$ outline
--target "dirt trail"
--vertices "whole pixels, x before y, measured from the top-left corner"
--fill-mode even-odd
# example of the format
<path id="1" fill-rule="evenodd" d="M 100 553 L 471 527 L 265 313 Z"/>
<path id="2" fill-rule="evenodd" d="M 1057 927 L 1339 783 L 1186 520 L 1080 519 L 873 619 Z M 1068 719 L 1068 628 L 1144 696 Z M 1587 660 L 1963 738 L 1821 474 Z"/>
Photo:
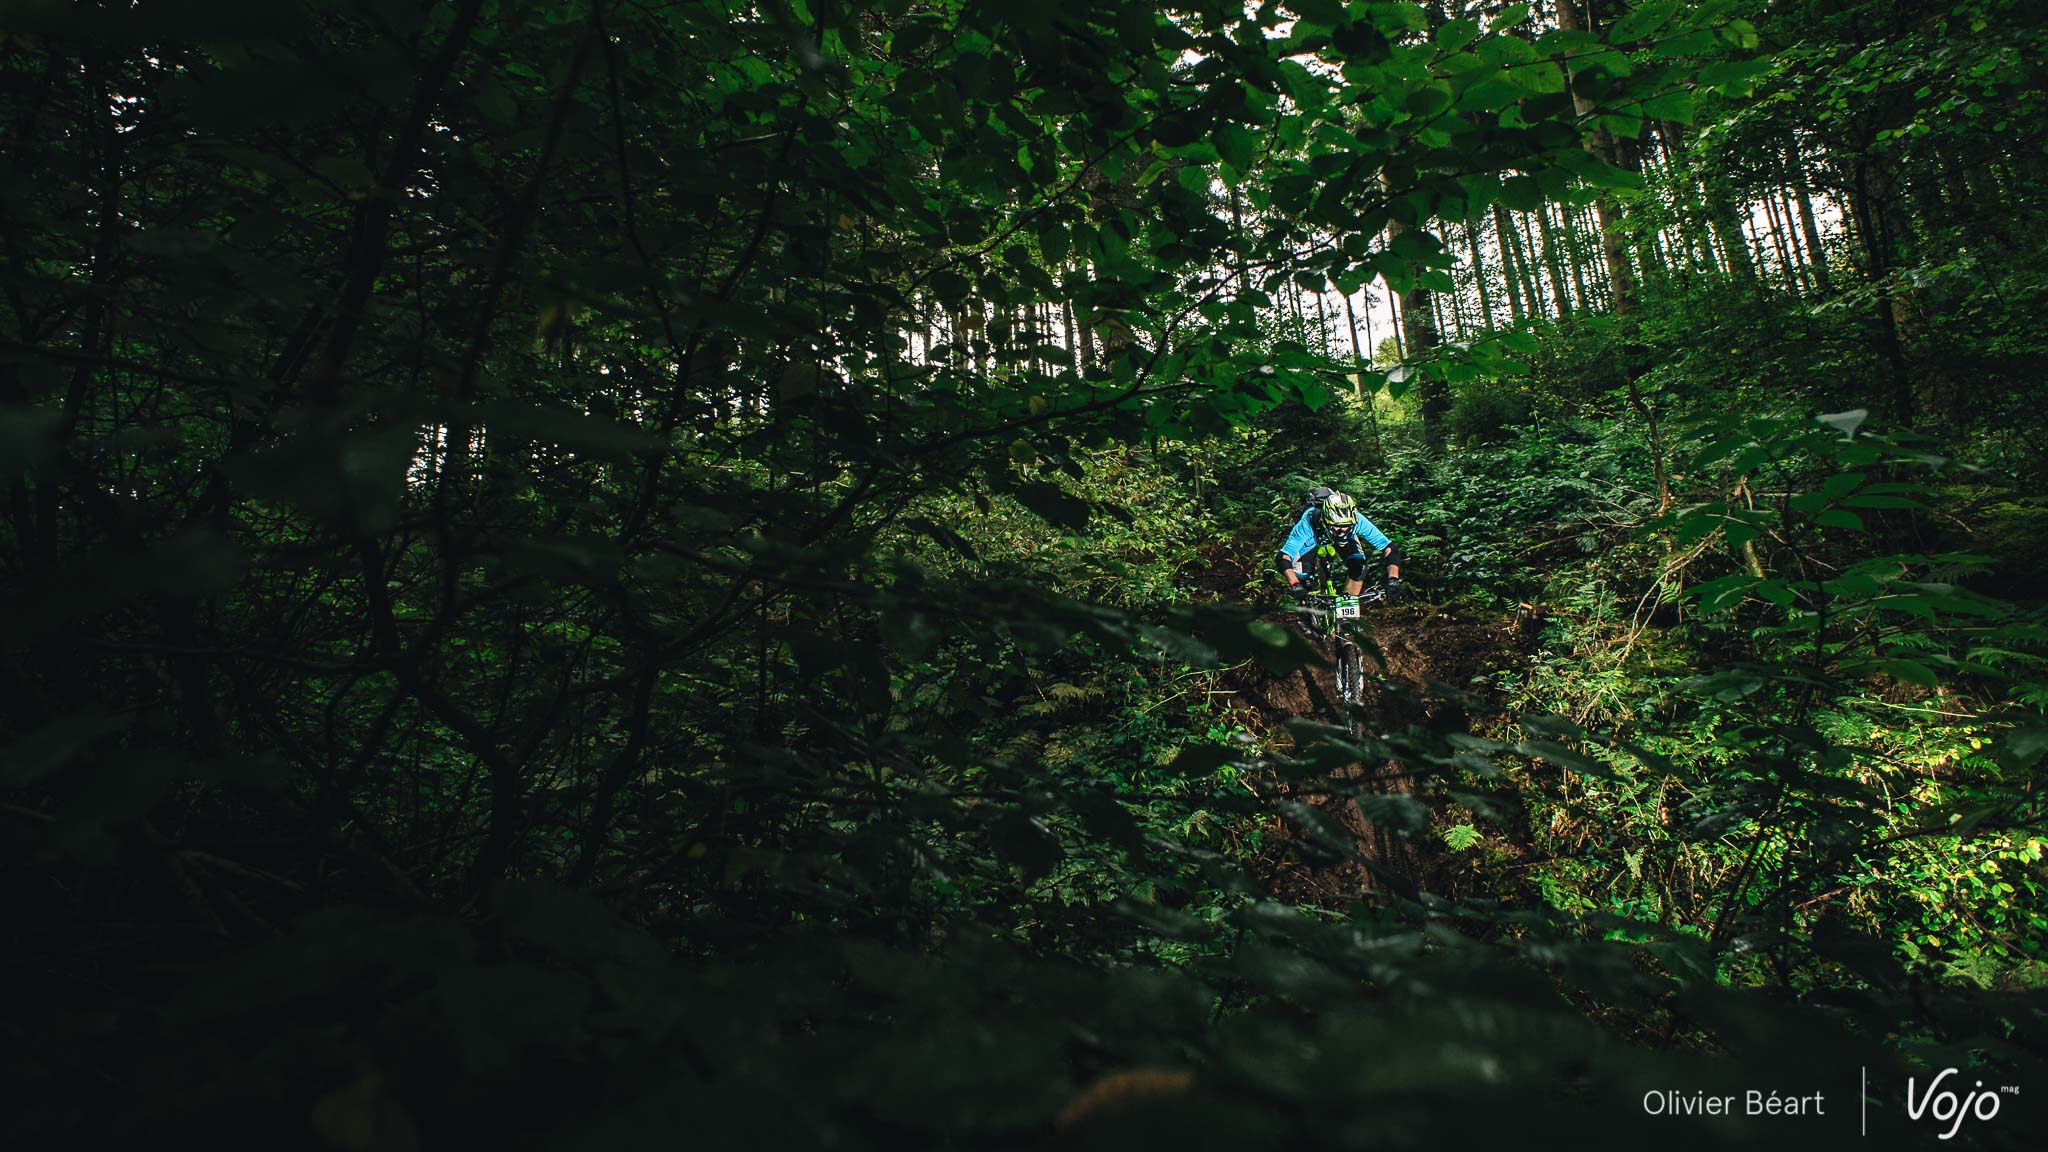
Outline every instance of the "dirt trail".
<path id="1" fill-rule="evenodd" d="M 1474 677 L 1519 664 L 1532 648 L 1537 626 L 1533 618 L 1410 602 L 1370 612 L 1371 637 L 1385 660 L 1384 669 L 1367 654 L 1367 683 L 1360 713 L 1369 732 L 1397 732 L 1416 725 L 1439 732 L 1471 730 L 1473 719 L 1463 697 L 1484 700 L 1489 690 L 1472 684 Z M 1400 837 L 1375 827 L 1352 798 L 1303 795 L 1299 799 L 1336 820 L 1357 842 L 1356 858 L 1333 861 L 1308 850 L 1292 825 L 1275 816 L 1257 870 L 1276 898 L 1340 907 L 1366 891 L 1410 883 L 1433 890 L 1446 863 L 1442 846 L 1431 837 Z M 1222 684 L 1245 727 L 1260 738 L 1288 742 L 1282 723 L 1294 716 L 1330 722 L 1339 716 L 1332 673 L 1328 668 L 1308 668 L 1287 677 L 1274 677 L 1253 663 L 1226 670 Z M 1216 546 L 1202 557 L 1203 569 L 1190 583 L 1211 597 L 1247 603 L 1271 603 L 1277 584 L 1246 557 L 1259 555 L 1253 548 Z M 1378 791 L 1413 791 L 1396 761 L 1349 768 L 1349 779 L 1375 778 Z M 1291 614 L 1275 612 L 1266 619 L 1293 627 Z M 1284 797 L 1296 790 L 1283 783 L 1270 793 Z"/>

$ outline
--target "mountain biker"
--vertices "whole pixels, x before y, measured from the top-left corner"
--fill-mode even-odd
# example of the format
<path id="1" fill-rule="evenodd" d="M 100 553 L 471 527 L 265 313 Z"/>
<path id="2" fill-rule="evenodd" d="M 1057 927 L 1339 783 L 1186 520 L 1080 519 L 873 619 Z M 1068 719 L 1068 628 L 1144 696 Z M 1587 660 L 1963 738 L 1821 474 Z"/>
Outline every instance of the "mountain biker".
<path id="1" fill-rule="evenodd" d="M 1301 559 L 1324 545 L 1330 545 L 1345 564 L 1348 577 L 1345 595 L 1356 596 L 1362 591 L 1367 561 L 1363 545 L 1369 545 L 1384 557 L 1386 577 L 1384 585 L 1385 599 L 1392 602 L 1400 593 L 1400 554 L 1390 539 L 1359 512 L 1354 499 L 1320 484 L 1310 491 L 1310 504 L 1303 510 L 1277 556 L 1278 570 L 1288 581 L 1290 593 L 1299 601 L 1306 601 L 1309 590 L 1303 579 Z"/>

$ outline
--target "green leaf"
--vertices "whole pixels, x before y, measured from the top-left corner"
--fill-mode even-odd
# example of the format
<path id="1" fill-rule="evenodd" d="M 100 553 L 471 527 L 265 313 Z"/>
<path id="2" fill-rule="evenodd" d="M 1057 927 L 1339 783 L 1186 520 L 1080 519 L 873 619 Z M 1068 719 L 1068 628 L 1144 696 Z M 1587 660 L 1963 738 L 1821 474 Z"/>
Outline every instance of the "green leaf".
<path id="1" fill-rule="evenodd" d="M 1642 39 L 1657 31 L 1670 19 L 1677 7 L 1675 0 L 1654 0 L 1654 2 L 1643 4 L 1627 12 L 1612 24 L 1609 31 L 1609 39 L 1616 43 L 1624 43 Z"/>
<path id="2" fill-rule="evenodd" d="M 1559 94 L 1566 91 L 1566 78 L 1562 70 L 1555 62 L 1546 60 L 1517 67 L 1508 71 L 1511 79 L 1525 91 L 1534 94 Z"/>
<path id="3" fill-rule="evenodd" d="M 11 476 L 20 469 L 37 466 L 56 452 L 59 446 L 59 434 L 66 424 L 63 413 L 58 409 L 28 408 L 10 405 L 0 408 L 0 475 Z"/>
<path id="4" fill-rule="evenodd" d="M 1835 413 L 1822 415 L 1817 418 L 1820 423 L 1826 424 L 1841 431 L 1845 440 L 1853 439 L 1856 432 L 1867 419 L 1869 415 L 1868 409 L 1856 409 Z"/>
<path id="5" fill-rule="evenodd" d="M 1227 121 L 1218 125 L 1211 138 L 1222 160 L 1240 173 L 1247 173 L 1251 169 L 1257 140 L 1251 130 L 1242 124 Z"/>
<path id="6" fill-rule="evenodd" d="M 144 255 L 173 258 L 187 258 L 214 255 L 223 249 L 223 237 L 216 231 L 180 228 L 153 228 L 126 236 L 121 242 L 128 248 Z"/>
<path id="7" fill-rule="evenodd" d="M 103 737 L 124 727 L 127 720 L 102 714 L 72 713 L 47 722 L 32 732 L 10 744 L 0 756 L 0 786 L 15 789 L 25 788 L 66 766 Z"/>
<path id="8" fill-rule="evenodd" d="M 1771 66 L 1767 60 L 1743 60 L 1739 61 L 1717 61 L 1702 68 L 1697 75 L 1697 83 L 1703 87 L 1710 87 L 1727 95 L 1747 95 L 1754 89 L 1756 80 L 1769 73 Z"/>
<path id="9" fill-rule="evenodd" d="M 1392 38 L 1404 33 L 1424 31 L 1427 27 L 1427 15 L 1420 5 L 1412 3 L 1394 3 L 1381 2 L 1367 4 L 1365 8 L 1366 14 L 1378 30 Z"/>
<path id="10" fill-rule="evenodd" d="M 1856 531 L 1864 531 L 1864 525 L 1860 517 L 1851 512 L 1838 509 L 1831 509 L 1818 513 L 1814 518 L 1816 523 L 1821 526 L 1846 529 Z"/>
<path id="11" fill-rule="evenodd" d="M 1795 598 L 1794 590 L 1782 580 L 1768 579 L 1758 583 L 1755 588 L 1756 594 L 1780 608 L 1792 606 Z"/>
<path id="12" fill-rule="evenodd" d="M 1846 598 L 1860 598 L 1872 595 L 1880 591 L 1883 585 L 1870 574 L 1862 572 L 1850 572 L 1839 578 L 1825 582 L 1822 586 L 1823 591 L 1830 596 Z"/>
<path id="13" fill-rule="evenodd" d="M 1513 36 L 1494 36 L 1481 41 L 1474 50 L 1479 58 L 1490 64 L 1501 67 L 1521 65 L 1534 60 L 1536 56 L 1536 48 L 1526 40 Z M 1504 72 L 1501 77 L 1512 82 L 1511 76 Z"/>
<path id="14" fill-rule="evenodd" d="M 1387 372 L 1386 377 L 1389 394 L 1395 399 L 1400 399 L 1409 391 L 1416 376 L 1415 366 L 1403 363 L 1395 366 Z"/>
<path id="15" fill-rule="evenodd" d="M 1286 0 L 1285 6 L 1306 19 L 1327 27 L 1334 27 L 1347 22 L 1347 18 L 1342 0 Z"/>
<path id="16" fill-rule="evenodd" d="M 1431 40 L 1441 53 L 1456 53 L 1478 39 L 1481 34 L 1481 26 L 1477 20 L 1462 18 L 1448 21 L 1436 29 Z"/>
<path id="17" fill-rule="evenodd" d="M 516 120 L 518 115 L 518 106 L 512 91 L 497 77 L 485 75 L 470 90 L 471 97 L 478 109 L 493 123 L 508 124 Z"/>
<path id="18" fill-rule="evenodd" d="M 1635 138 L 1641 134 L 1643 126 L 1643 117 L 1632 110 L 1610 114 L 1602 114 L 1595 117 L 1596 126 L 1617 138 L 1630 139 Z"/>
<path id="19" fill-rule="evenodd" d="M 1927 507 L 1923 503 L 1903 497 L 1879 494 L 1857 493 L 1844 498 L 1839 502 L 1845 507 L 1883 510 L 1918 510 Z"/>
<path id="20" fill-rule="evenodd" d="M 2011 770 L 2020 771 L 2030 768 L 2048 752 L 2048 725 L 2035 725 L 2017 729 L 2000 742 L 1998 750 L 2002 760 Z"/>
<path id="21" fill-rule="evenodd" d="M 1611 766 L 1574 751 L 1552 741 L 1544 740 L 1525 740 L 1512 745 L 1512 750 L 1520 755 L 1543 760 L 1569 770 L 1605 779 L 1622 779 Z"/>
<path id="22" fill-rule="evenodd" d="M 1759 581 L 1756 577 L 1746 574 L 1735 574 L 1705 582 L 1688 590 L 1687 594 L 1700 600 L 1702 609 L 1709 613 L 1719 612 L 1738 605 Z"/>
<path id="23" fill-rule="evenodd" d="M 314 169 L 319 175 L 349 191 L 364 190 L 375 186 L 376 176 L 361 157 L 354 155 L 322 157 L 314 162 Z"/>
<path id="24" fill-rule="evenodd" d="M 1496 75 L 1485 78 L 1465 89 L 1458 98 L 1458 108 L 1463 111 L 1496 112 L 1517 102 L 1524 94 L 1521 88 L 1505 75 Z"/>
<path id="25" fill-rule="evenodd" d="M 1642 102 L 1641 111 L 1643 117 L 1690 125 L 1694 120 L 1694 94 L 1688 89 L 1679 89 L 1652 97 Z"/>
<path id="26" fill-rule="evenodd" d="M 1057 265 L 1063 264 L 1069 251 L 1070 234 L 1058 221 L 1049 217 L 1041 219 L 1038 232 L 1040 253 L 1048 264 Z"/>
<path id="27" fill-rule="evenodd" d="M 1542 205 L 1544 199 L 1541 189 L 1533 178 L 1525 175 L 1508 176 L 1502 183 L 1500 200 L 1504 207 L 1520 211 L 1534 211 Z"/>
<path id="28" fill-rule="evenodd" d="M 965 277 L 949 269 L 940 269 L 931 275 L 929 282 L 932 291 L 939 301 L 950 308 L 957 308 L 971 291 L 971 286 Z"/>
<path id="29" fill-rule="evenodd" d="M 1823 482 L 1820 492 L 1826 499 L 1837 499 L 1860 487 L 1865 482 L 1866 474 L 1859 472 L 1844 472 L 1828 476 Z"/>
<path id="30" fill-rule="evenodd" d="M 1247 626 L 1247 631 L 1256 640 L 1274 648 L 1286 648 L 1291 632 L 1276 624 L 1261 620 L 1253 620 Z"/>
<path id="31" fill-rule="evenodd" d="M 481 402 L 474 409 L 477 426 L 495 435 L 524 441 L 553 444 L 561 448 L 592 456 L 620 460 L 630 459 L 660 447 L 663 439 L 653 431 L 556 405 L 505 400 Z"/>
<path id="32" fill-rule="evenodd" d="M 1448 82 L 1438 81 L 1409 93 L 1404 103 L 1405 110 L 1416 119 L 1429 119 L 1447 108 L 1453 103 L 1453 95 Z"/>
<path id="33" fill-rule="evenodd" d="M 1179 751 L 1169 766 L 1172 771 L 1189 776 L 1206 776 L 1236 759 L 1235 750 L 1227 746 L 1210 744 L 1185 744 Z"/>
<path id="34" fill-rule="evenodd" d="M 1145 847 L 1144 835 L 1128 808 L 1108 792 L 1090 789 L 1070 793 L 1067 802 L 1091 834 L 1134 851 L 1142 851 Z"/>
<path id="35" fill-rule="evenodd" d="M 1029 482 L 1018 485 L 1012 494 L 1028 509 L 1056 527 L 1067 529 L 1080 529 L 1088 524 L 1091 509 L 1088 501 L 1070 494 L 1054 484 L 1043 482 Z"/>
<path id="36" fill-rule="evenodd" d="M 1247 633 L 1253 641 L 1251 653 L 1266 671 L 1277 676 L 1289 676 L 1308 666 L 1327 662 L 1297 631 L 1264 621 L 1253 620 L 1246 625 Z"/>
<path id="37" fill-rule="evenodd" d="M 1934 671 L 1926 665 L 1914 660 L 1893 658 L 1878 660 L 1872 663 L 1876 670 L 1900 680 L 1929 688 L 1937 687 L 1938 679 Z"/>
<path id="38" fill-rule="evenodd" d="M 883 637 L 890 649 L 905 661 L 913 663 L 927 659 L 936 648 L 941 637 L 936 621 L 931 614 L 916 606 L 901 605 L 881 611 L 879 623 Z"/>
<path id="39" fill-rule="evenodd" d="M 1357 840 L 1353 833 L 1335 818 L 1322 810 L 1297 800 L 1283 798 L 1276 807 L 1301 830 L 1305 843 L 1318 849 L 1328 858 L 1341 860 L 1355 857 L 1357 853 Z"/>
<path id="40" fill-rule="evenodd" d="M 989 826 L 990 842 L 999 861 L 1020 869 L 1028 879 L 1037 879 L 1051 872 L 1065 856 L 1062 846 L 1041 818 L 1011 808 L 1000 814 Z"/>

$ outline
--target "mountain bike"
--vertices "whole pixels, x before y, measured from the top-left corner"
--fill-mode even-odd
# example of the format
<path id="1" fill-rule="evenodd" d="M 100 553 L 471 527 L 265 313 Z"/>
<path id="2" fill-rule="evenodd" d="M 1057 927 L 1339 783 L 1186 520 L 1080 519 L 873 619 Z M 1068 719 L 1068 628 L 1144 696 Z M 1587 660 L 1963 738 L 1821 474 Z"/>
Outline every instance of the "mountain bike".
<path id="1" fill-rule="evenodd" d="M 1328 570 L 1336 552 L 1326 544 L 1308 555 L 1306 578 L 1311 586 L 1307 605 L 1296 609 L 1308 617 L 1311 636 L 1327 645 L 1332 655 L 1340 710 L 1363 702 L 1363 652 L 1351 634 L 1366 605 L 1382 602 L 1386 595 L 1384 585 L 1367 586 L 1355 597 L 1334 591 L 1339 586 Z M 1336 718 L 1349 725 L 1353 719 L 1346 713 Z"/>
<path id="2" fill-rule="evenodd" d="M 1383 601 L 1385 592 L 1379 585 L 1363 589 L 1356 597 L 1328 591 L 1311 592 L 1308 597 L 1309 605 L 1295 609 L 1309 617 L 1311 637 L 1327 644 L 1333 657 L 1338 698 L 1346 705 L 1362 704 L 1364 679 L 1362 650 L 1351 633 L 1366 605 Z"/>

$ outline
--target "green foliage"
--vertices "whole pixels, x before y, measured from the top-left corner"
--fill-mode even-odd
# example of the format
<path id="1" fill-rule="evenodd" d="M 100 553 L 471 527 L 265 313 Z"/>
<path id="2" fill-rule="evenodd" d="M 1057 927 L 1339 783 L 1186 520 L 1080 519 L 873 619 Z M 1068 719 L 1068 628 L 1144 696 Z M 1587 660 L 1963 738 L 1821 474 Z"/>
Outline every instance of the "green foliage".
<path id="1" fill-rule="evenodd" d="M 1756 964 L 1781 984 L 1826 985 L 1839 958 L 1829 935 L 1844 928 L 1894 941 L 1904 959 L 1946 970 L 1969 965 L 1973 981 L 2030 979 L 2040 871 L 2023 865 L 2017 888 L 1995 889 L 2002 867 L 2033 859 L 2041 818 L 2023 792 L 2032 759 L 2028 706 L 2042 632 L 2029 617 L 1943 579 L 1968 557 L 1859 556 L 1874 519 L 1911 513 L 1932 490 L 1905 477 L 1948 463 L 1905 438 L 1874 438 L 1863 431 L 1864 412 L 1806 421 L 1750 417 L 1719 420 L 1689 467 L 1696 483 L 1711 477 L 1742 490 L 1786 490 L 1774 505 L 1707 500 L 1675 510 L 1661 521 L 1681 555 L 1663 574 L 1686 585 L 1681 603 L 1702 613 L 1680 663 L 1711 668 L 1695 675 L 1654 670 L 1673 656 L 1648 652 L 1632 666 L 1628 655 L 1647 623 L 1641 601 L 1633 617 L 1593 619 L 1565 628 L 1581 651 L 1607 629 L 1626 629 L 1615 680 L 1590 697 L 1582 668 L 1538 667 L 1517 687 L 1534 706 L 1583 699 L 1616 726 L 1613 768 L 1558 792 L 1546 806 L 1551 838 L 1568 844 L 1598 829 L 1605 848 L 1544 877 L 1548 898 L 1585 911 L 1596 906 L 1694 928 L 1737 969 Z M 1608 861 L 1626 861 L 1628 878 L 1599 903 L 1577 903 Z M 1750 566 L 1707 579 L 1701 569 L 1716 542 Z M 1992 636 L 2027 650 L 1997 667 L 1972 657 Z M 2016 893 L 2023 912 L 1982 915 L 1982 899 Z"/>
<path id="2" fill-rule="evenodd" d="M 1452 439 L 1460 443 L 1498 444 L 1513 438 L 1519 426 L 1527 424 L 1531 418 L 1531 409 L 1526 395 L 1519 390 L 1497 384 L 1473 385 L 1460 394 L 1445 417 L 1447 429 Z"/>
<path id="3" fill-rule="evenodd" d="M 1412 560 L 1412 580 L 1450 596 L 1473 591 L 1514 598 L 1530 590 L 1544 574 L 1544 565 L 1583 558 L 1625 539 L 1627 524 L 1655 502 L 1643 443 L 1626 428 L 1581 422 L 1519 429 L 1508 442 L 1435 458 L 1413 451 L 1393 455 L 1385 469 L 1358 477 L 1353 486 L 1374 521 L 1395 535 Z"/>
<path id="4" fill-rule="evenodd" d="M 286 1147 L 828 1146 L 1469 1144 L 1577 1131 L 1605 1083 L 1631 1101 L 1702 1071 L 1782 1083 L 1823 1061 L 1898 1078 L 1938 1057 L 1961 1012 L 2003 1013 L 1975 1058 L 2012 1069 L 2039 1040 L 2018 989 L 2040 981 L 2044 623 L 1985 577 L 2029 559 L 2036 391 L 1984 404 L 1992 474 L 1902 432 L 1872 436 L 1859 407 L 1905 341 L 1932 364 L 1889 394 L 1972 428 L 1976 385 L 2024 376 L 2048 262 L 2006 261 L 1988 221 L 1915 219 L 1863 279 L 1823 301 L 1714 278 L 1656 280 L 1610 315 L 1422 341 L 1398 362 L 1334 352 L 1322 292 L 1455 293 L 1458 227 L 1492 210 L 1644 203 L 1657 189 L 1606 142 L 1689 121 L 1732 156 L 1785 117 L 1855 138 L 1849 169 L 1919 194 L 1950 150 L 2028 130 L 2036 30 L 2016 5 L 1977 0 L 1852 52 L 1842 13 L 1658 2 L 1570 31 L 1518 4 L 1058 5 L 142 4 L 11 11 L 1 53 L 0 788 L 22 942 L 12 952 L 11 1145 L 237 1142 Z M 1269 550 L 1311 482 L 1340 483 L 1403 545 L 1422 604 L 1375 617 L 1386 674 L 1352 710 L 1319 702 L 1328 656 L 1266 608 Z M 1544 630 L 1527 662 L 1498 645 L 1447 686 L 1430 656 L 1447 604 L 1501 623 L 1519 601 Z M 1812 29 L 1813 84 L 1751 49 Z M 1274 897 L 1294 867 L 1326 887 L 1295 903 Z M 1615 1132 L 1636 1145 L 1656 1127 L 1625 1106 Z M 1856 1005 L 1817 1025 L 1782 1004 Z M 1945 513 L 1974 538 L 1926 546 Z"/>

